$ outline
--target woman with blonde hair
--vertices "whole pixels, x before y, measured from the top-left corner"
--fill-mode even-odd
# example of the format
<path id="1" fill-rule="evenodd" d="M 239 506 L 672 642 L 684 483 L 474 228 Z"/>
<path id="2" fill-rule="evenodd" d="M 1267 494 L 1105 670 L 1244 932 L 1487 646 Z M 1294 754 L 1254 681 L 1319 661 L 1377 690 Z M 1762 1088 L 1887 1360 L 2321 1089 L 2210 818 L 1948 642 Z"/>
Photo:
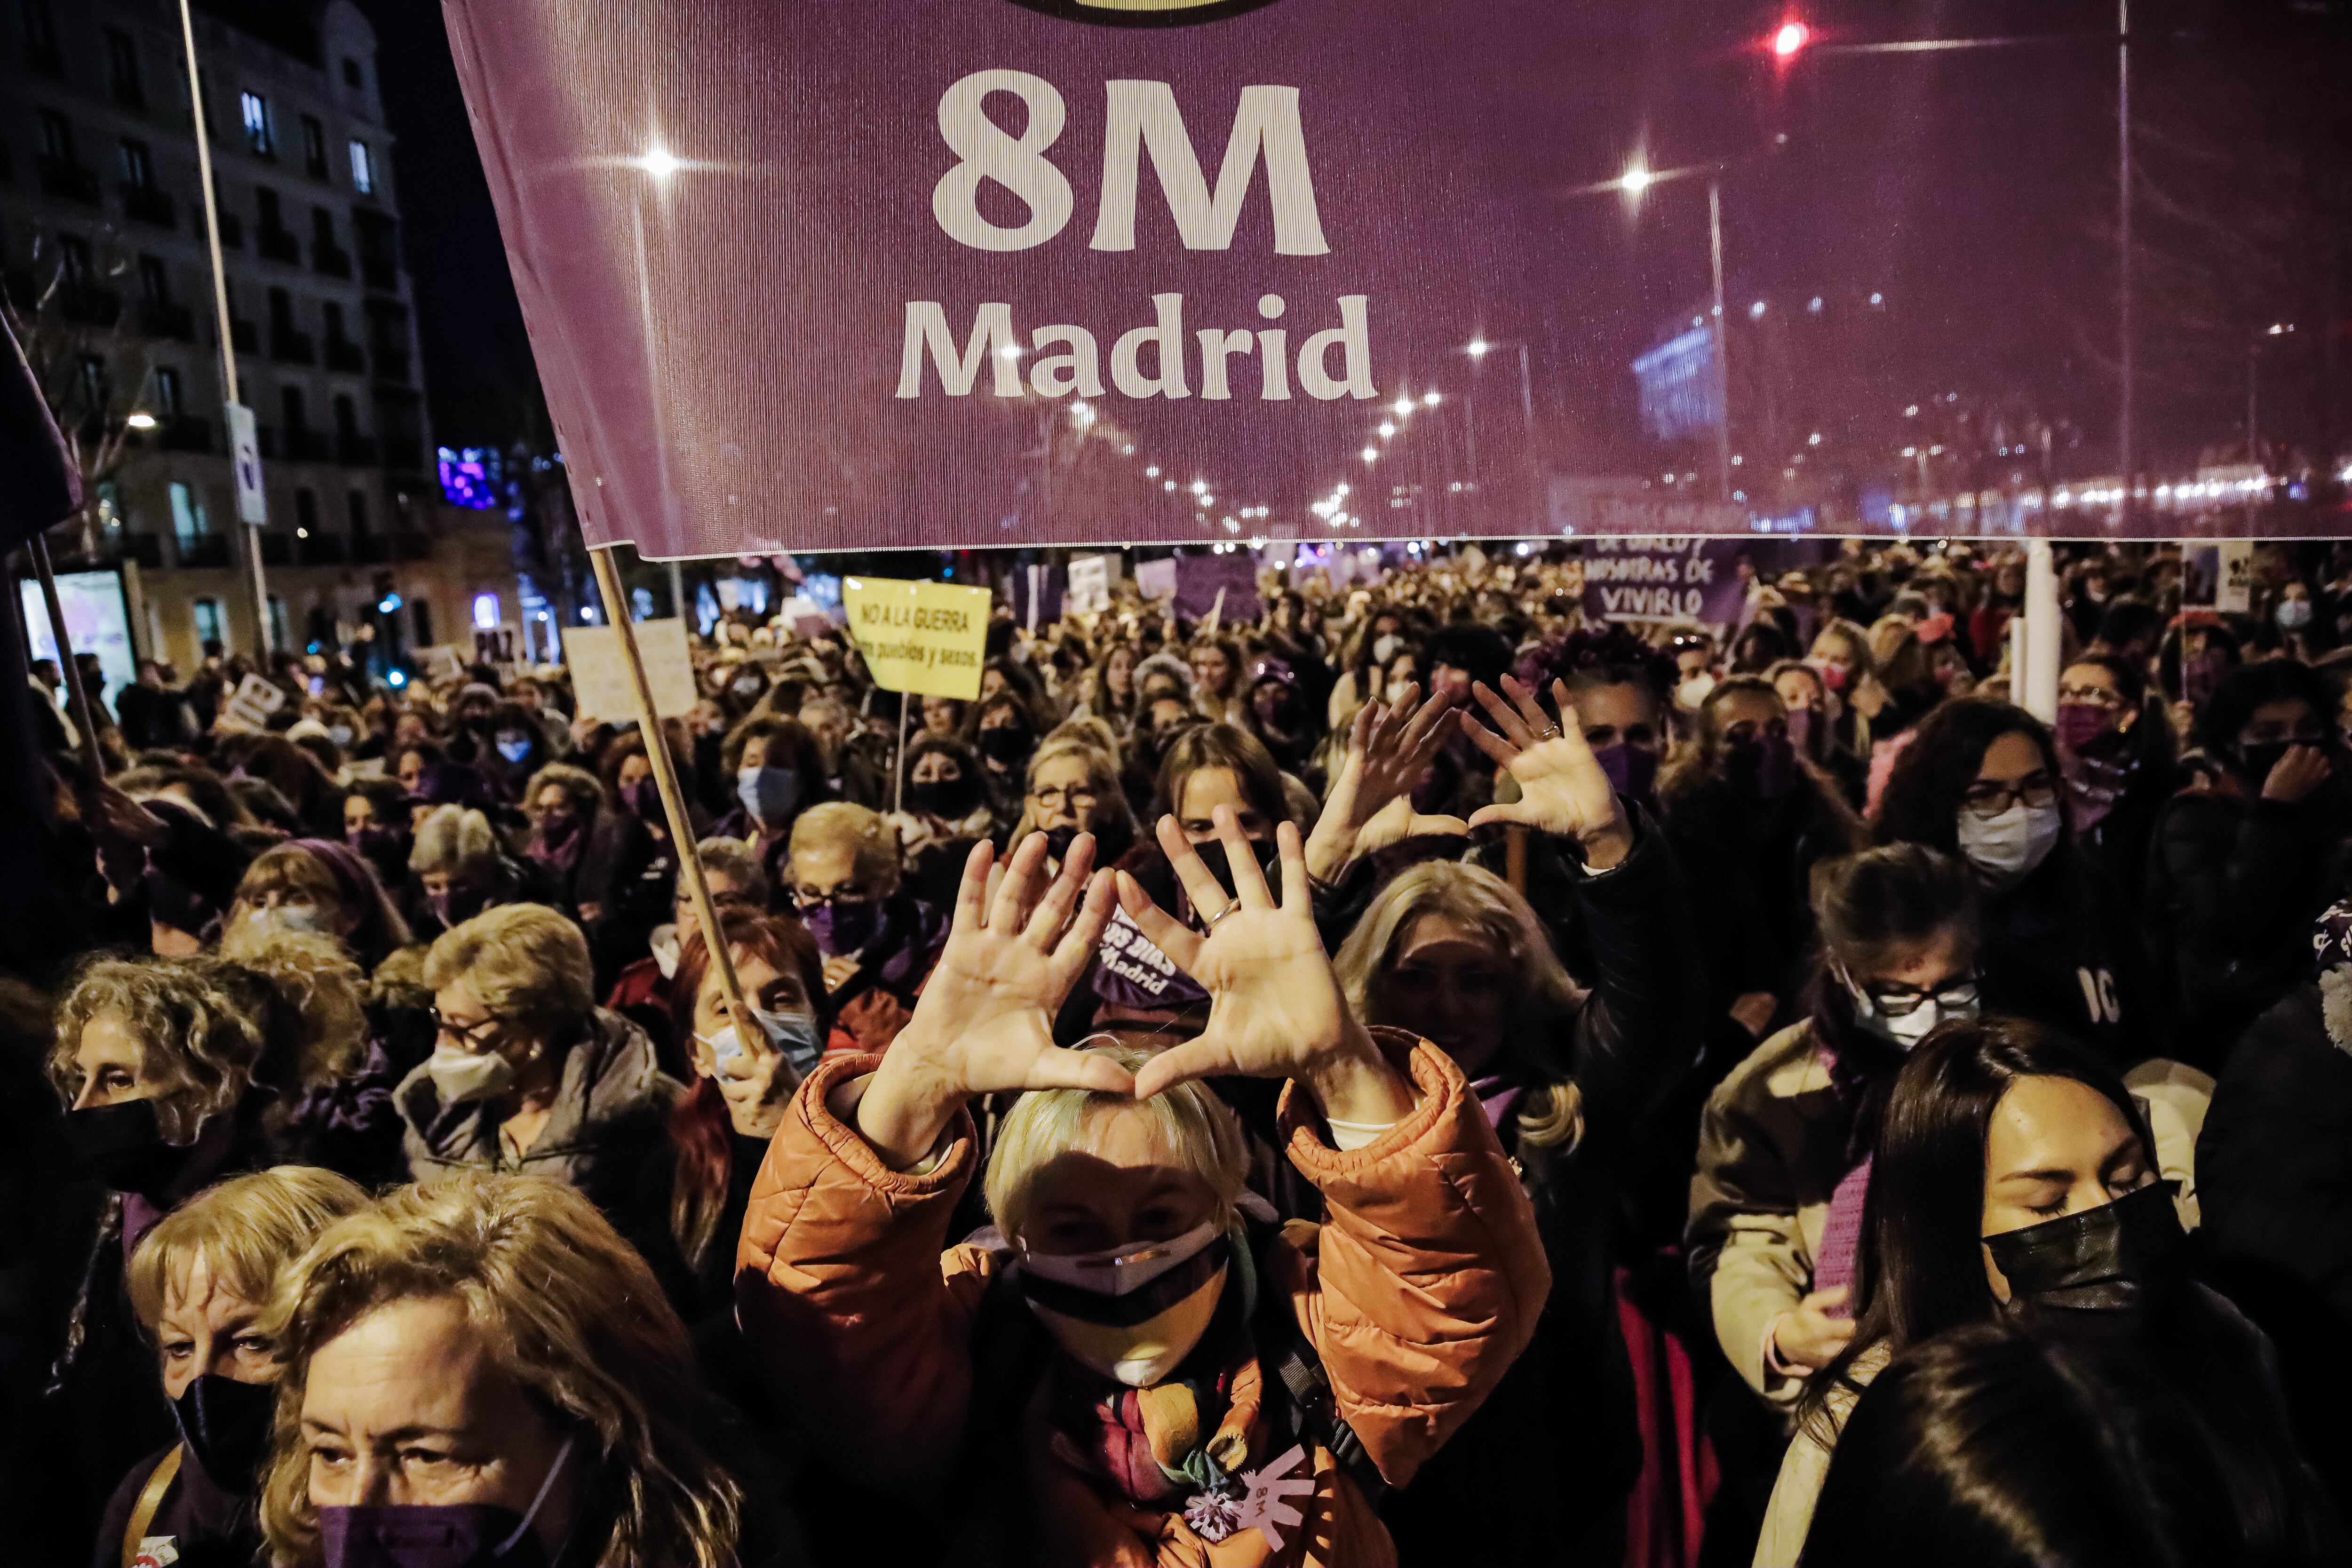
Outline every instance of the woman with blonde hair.
<path id="1" fill-rule="evenodd" d="M 428 1560 L 405 1554 L 429 1541 L 434 1563 L 593 1564 L 598 1568 L 721 1568 L 765 1561 L 745 1540 L 749 1494 L 718 1453 L 713 1407 L 696 1372 L 687 1332 L 645 1263 L 576 1191 L 542 1180 L 466 1171 L 396 1191 L 327 1229 L 282 1287 L 274 1328 L 282 1365 L 279 1420 L 261 1496 L 261 1521 L 274 1562 L 285 1568 L 345 1568 Z"/>
<path id="2" fill-rule="evenodd" d="M 326 934 L 341 942 L 367 971 L 413 940 L 407 923 L 386 893 L 370 863 L 345 843 L 307 837 L 285 842 L 257 856 L 241 879 L 225 926 L 225 939 L 262 935 L 276 930 Z"/>
<path id="3" fill-rule="evenodd" d="M 1499 876 L 1471 864 L 1431 860 L 1408 868 L 1375 897 L 1340 948 L 1334 965 L 1349 1002 L 1369 1022 L 1426 1037 L 1461 1070 L 1530 1194 L 1554 1284 L 1530 1347 L 1423 1475 L 1383 1509 L 1402 1562 L 1614 1562 L 1622 1556 L 1622 1522 L 1640 1454 L 1631 1368 L 1619 1325 L 1611 1246 L 1631 1136 L 1696 1054 L 1698 1018 L 1689 971 L 1696 942 L 1677 868 L 1657 826 L 1618 795 L 1578 724 L 1560 725 L 1518 681 L 1507 679 L 1504 694 L 1475 689 L 1494 730 L 1465 719 L 1461 726 L 1519 783 L 1517 805 L 1485 808 L 1470 824 L 1513 820 L 1529 829 L 1529 884 L 1546 902 L 1542 913 Z M 1589 993 L 1572 981 L 1556 952 L 1551 929 L 1574 929 L 1592 966 Z M 1541 1510 L 1491 1508 L 1493 1497 L 1539 1494 L 1555 1500 Z M 1554 682 L 1557 710 L 1573 717 L 1572 693 Z"/>
<path id="4" fill-rule="evenodd" d="M 1137 836 L 1133 816 L 1120 784 L 1115 752 L 1096 744 L 1088 732 L 1068 724 L 1044 743 L 1029 763 L 1023 811 L 1007 841 L 1008 852 L 1033 833 L 1043 833 L 1048 840 L 1050 863 L 1056 870 L 1079 833 L 1093 833 L 1105 859 L 1116 862 L 1134 843 Z"/>
<path id="5" fill-rule="evenodd" d="M 263 1320 L 282 1273 L 329 1225 L 365 1205 L 366 1194 L 348 1178 L 314 1167 L 285 1165 L 233 1179 L 197 1194 L 148 1231 L 131 1258 L 125 1283 L 131 1309 L 153 1346 L 180 1438 L 126 1472 L 100 1520 L 99 1562 L 131 1567 L 141 1561 L 167 1562 L 166 1546 L 184 1563 L 252 1563 L 262 1549 L 255 1497 L 276 1404 L 277 1354 Z"/>

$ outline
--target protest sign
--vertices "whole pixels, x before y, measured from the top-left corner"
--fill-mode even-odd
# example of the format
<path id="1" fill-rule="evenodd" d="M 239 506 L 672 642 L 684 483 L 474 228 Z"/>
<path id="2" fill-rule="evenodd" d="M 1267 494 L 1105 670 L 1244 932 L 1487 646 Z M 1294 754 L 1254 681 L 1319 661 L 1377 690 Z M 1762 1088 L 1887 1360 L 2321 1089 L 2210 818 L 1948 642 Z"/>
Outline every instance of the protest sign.
<path id="1" fill-rule="evenodd" d="M 1138 563 L 1134 576 L 1139 592 L 1145 600 L 1152 601 L 1173 598 L 1177 591 L 1177 560 L 1174 556 Z"/>
<path id="2" fill-rule="evenodd" d="M 2254 562 L 2252 541 L 2241 539 L 2222 541 L 2219 545 L 2219 578 L 2214 599 L 2214 609 L 2224 614 L 2248 614 L 2252 608 Z"/>
<path id="3" fill-rule="evenodd" d="M 1625 622 L 1685 621 L 1727 626 L 1738 620 L 1746 594 L 1736 569 L 1738 559 L 1757 548 L 1748 541 L 1675 537 L 1642 537 L 1626 539 L 1602 538 L 1587 541 L 1583 569 L 1583 611 L 1589 619 Z"/>
<path id="4" fill-rule="evenodd" d="M 287 700 L 286 695 L 282 689 L 257 674 L 247 673 L 223 710 L 217 722 L 223 727 L 235 730 L 261 731 L 268 727 L 268 721 Z"/>
<path id="5" fill-rule="evenodd" d="M 579 715 L 618 723 L 635 719 L 636 700 L 617 629 L 608 626 L 575 627 L 565 634 L 565 647 Z M 635 637 L 658 717 L 681 717 L 693 710 L 697 698 L 685 622 L 677 617 L 635 623 Z"/>
<path id="6" fill-rule="evenodd" d="M 1108 608 L 1111 584 L 1119 578 L 1119 557 L 1115 554 L 1096 554 L 1072 558 L 1068 567 L 1067 607 L 1073 614 L 1099 611 Z"/>
<path id="7" fill-rule="evenodd" d="M 984 646 L 993 599 L 989 590 L 932 583 L 853 577 L 843 580 L 849 630 L 877 683 L 888 690 L 971 700 L 979 698 Z"/>
<path id="8" fill-rule="evenodd" d="M 1186 554 L 1175 558 L 1177 570 L 1174 607 L 1181 616 L 1199 620 L 1215 608 L 1223 626 L 1256 620 L 1262 610 L 1256 584 L 1256 559 L 1252 554 L 1237 552 L 1226 554 Z"/>

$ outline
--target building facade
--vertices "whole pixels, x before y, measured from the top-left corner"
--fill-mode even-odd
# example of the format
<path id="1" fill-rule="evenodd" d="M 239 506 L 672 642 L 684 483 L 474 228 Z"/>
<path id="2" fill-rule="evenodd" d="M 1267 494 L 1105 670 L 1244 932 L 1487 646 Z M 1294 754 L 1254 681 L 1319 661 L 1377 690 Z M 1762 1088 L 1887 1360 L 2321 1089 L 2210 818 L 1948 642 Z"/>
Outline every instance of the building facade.
<path id="1" fill-rule="evenodd" d="M 271 644 L 299 648 L 370 633 L 384 649 L 464 640 L 478 595 L 513 599 L 506 533 L 499 520 L 445 507 L 434 476 L 409 278 L 402 263 L 389 133 L 379 96 L 373 30 L 349 0 L 272 8 L 265 37 L 197 5 L 195 25 L 241 397 L 257 416 L 269 518 L 257 534 L 238 523 L 227 448 L 215 301 L 179 9 L 174 0 L 0 0 L 0 279 L 62 423 L 83 439 L 92 505 L 81 526 L 52 535 L 59 565 L 121 567 L 140 652 L 191 669 L 208 644 L 251 652 L 261 645 L 247 550 L 257 544 L 268 584 Z"/>

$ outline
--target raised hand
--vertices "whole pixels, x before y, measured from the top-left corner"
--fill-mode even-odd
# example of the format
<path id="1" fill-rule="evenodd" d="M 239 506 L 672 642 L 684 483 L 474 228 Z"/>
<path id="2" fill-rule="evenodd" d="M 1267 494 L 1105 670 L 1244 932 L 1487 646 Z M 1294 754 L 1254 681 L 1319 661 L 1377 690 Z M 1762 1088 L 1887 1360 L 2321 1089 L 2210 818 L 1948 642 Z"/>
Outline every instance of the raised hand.
<path id="1" fill-rule="evenodd" d="M 1171 816 L 1160 819 L 1157 836 L 1190 900 L 1209 923 L 1206 936 L 1197 933 L 1160 910 L 1132 876 L 1118 874 L 1118 898 L 1128 915 L 1167 956 L 1208 992 L 1213 1006 L 1202 1034 L 1156 1057 L 1135 1076 L 1135 1094 L 1143 1099 L 1187 1080 L 1218 1075 L 1297 1079 L 1318 1096 L 1328 1117 L 1381 1125 L 1402 1119 L 1413 1106 L 1413 1094 L 1350 1013 L 1316 930 L 1304 854 L 1296 826 L 1286 822 L 1276 829 L 1284 895 L 1277 904 L 1231 809 L 1221 805 L 1212 815 L 1236 887 L 1230 892 L 1220 885 Z"/>
<path id="2" fill-rule="evenodd" d="M 1533 692 L 1507 674 L 1502 680 L 1508 701 L 1481 682 L 1473 692 L 1501 731 L 1490 731 L 1465 710 L 1461 727 L 1487 755 L 1508 771 L 1520 786 L 1521 797 L 1517 803 L 1483 806 L 1469 819 L 1472 828 L 1497 823 L 1520 825 L 1579 841 L 1587 866 L 1598 871 L 1615 866 L 1632 850 L 1632 827 L 1609 780 L 1582 735 L 1564 682 L 1554 680 L 1553 696 L 1565 724 L 1546 716 Z"/>
<path id="3" fill-rule="evenodd" d="M 986 1092 L 1075 1088 L 1125 1094 L 1134 1087 L 1130 1075 L 1106 1058 L 1056 1047 L 1052 1042 L 1052 1017 L 1086 968 L 1113 905 L 1109 873 L 1087 880 L 1096 846 L 1090 834 L 1075 840 L 1061 873 L 1039 892 L 1039 873 L 1047 850 L 1045 835 L 1033 835 L 1013 855 L 991 902 L 988 886 L 993 847 L 982 839 L 968 858 L 948 940 L 906 1028 L 893 1044 L 857 1108 L 858 1130 L 894 1168 L 912 1166 L 929 1153 L 966 1100 Z"/>
<path id="4" fill-rule="evenodd" d="M 1460 818 L 1413 813 L 1408 796 L 1447 732 L 1444 722 L 1451 700 L 1440 691 L 1417 707 L 1418 685 L 1407 685 L 1393 706 L 1370 702 L 1359 710 L 1350 731 L 1346 760 L 1333 783 L 1305 850 L 1307 870 L 1317 881 L 1333 881 L 1361 856 L 1416 835 L 1467 833 L 1469 826 Z"/>

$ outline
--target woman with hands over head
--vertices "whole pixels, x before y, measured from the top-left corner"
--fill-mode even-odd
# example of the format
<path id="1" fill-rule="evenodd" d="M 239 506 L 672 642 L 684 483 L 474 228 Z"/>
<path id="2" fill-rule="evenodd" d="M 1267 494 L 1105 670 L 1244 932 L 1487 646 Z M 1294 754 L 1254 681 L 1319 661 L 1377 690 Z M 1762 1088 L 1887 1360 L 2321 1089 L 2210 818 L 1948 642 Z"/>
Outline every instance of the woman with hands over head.
<path id="1" fill-rule="evenodd" d="M 1232 887 L 1216 877 L 1171 817 L 1158 837 L 1206 932 L 1178 923 L 1127 874 L 1093 873 L 1093 839 L 1076 839 L 1057 878 L 1043 884 L 1044 842 L 1023 844 L 990 898 L 991 847 L 973 848 L 940 967 L 887 1058 L 828 1058 L 793 1100 L 754 1189 L 738 1260 L 739 1310 L 755 1355 L 795 1407 L 825 1412 L 831 1512 L 811 1530 L 877 1551 L 884 1519 L 979 1561 L 1099 1564 L 1394 1563 L 1394 1548 L 1372 1507 L 1385 1487 L 1404 1484 L 1479 1403 L 1528 1340 L 1549 1284 L 1529 1205 L 1458 1068 L 1426 1041 L 1364 1026 L 1349 1007 L 1315 930 L 1304 850 L 1295 826 L 1277 829 L 1279 899 L 1228 807 L 1212 816 Z M 1115 900 L 1209 995 L 1206 1027 L 1164 1052 L 1056 1047 L 1051 1020 L 1093 953 Z M 1226 1075 L 1286 1080 L 1281 1118 L 1289 1160 L 1324 1194 L 1323 1225 L 1276 1228 L 1247 1193 L 1239 1121 L 1202 1079 Z M 984 1185 L 1000 1238 L 949 1248 L 949 1217 L 980 1159 L 967 1101 L 988 1092 L 1020 1092 L 989 1157 Z"/>

